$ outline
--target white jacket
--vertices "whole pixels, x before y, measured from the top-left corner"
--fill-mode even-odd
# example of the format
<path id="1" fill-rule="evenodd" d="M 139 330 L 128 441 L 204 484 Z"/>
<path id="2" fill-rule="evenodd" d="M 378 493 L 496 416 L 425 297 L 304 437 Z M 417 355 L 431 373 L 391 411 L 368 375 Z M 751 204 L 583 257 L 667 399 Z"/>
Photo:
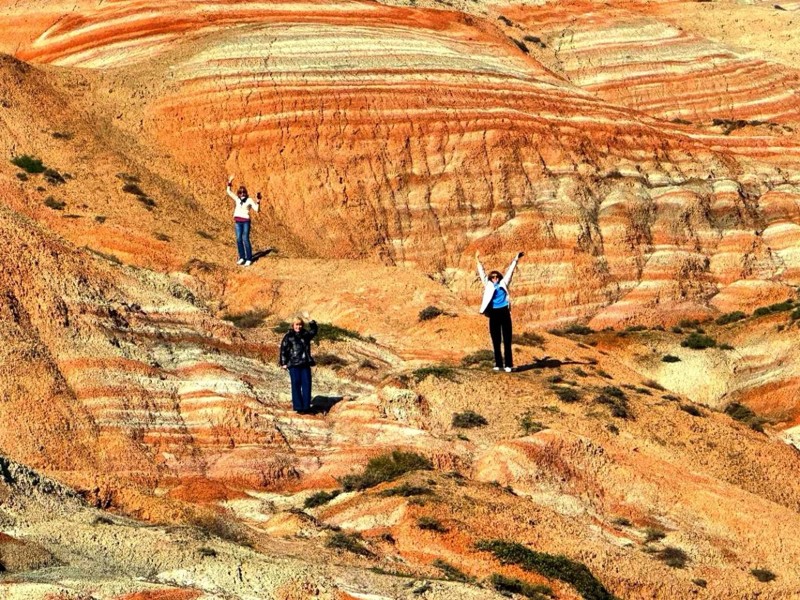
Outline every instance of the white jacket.
<path id="1" fill-rule="evenodd" d="M 234 218 L 250 219 L 249 210 L 252 208 L 255 212 L 259 212 L 259 204 L 251 199 L 250 197 L 246 198 L 244 202 L 234 193 L 230 187 L 226 187 L 227 193 L 235 202 Z"/>
<path id="2" fill-rule="evenodd" d="M 489 280 L 486 274 L 483 266 L 478 259 L 477 268 L 479 277 L 484 286 L 484 290 L 479 313 L 483 314 L 491 304 L 495 291 L 494 283 Z M 510 307 L 511 300 L 508 288 L 510 284 L 520 255 L 516 255 L 500 281 L 498 286 L 505 290 Z"/>

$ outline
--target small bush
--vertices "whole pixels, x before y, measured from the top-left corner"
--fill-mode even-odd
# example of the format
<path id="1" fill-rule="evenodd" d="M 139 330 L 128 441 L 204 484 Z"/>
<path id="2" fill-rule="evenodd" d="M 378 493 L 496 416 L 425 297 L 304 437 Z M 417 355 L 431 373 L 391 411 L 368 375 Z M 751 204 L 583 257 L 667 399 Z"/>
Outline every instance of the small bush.
<path id="1" fill-rule="evenodd" d="M 613 379 L 613 378 L 609 373 L 602 369 L 599 369 L 597 372 L 598 375 L 606 379 Z"/>
<path id="2" fill-rule="evenodd" d="M 517 419 L 520 427 L 525 435 L 532 435 L 547 428 L 546 426 L 540 422 L 535 420 L 532 411 L 527 411 L 517 417 Z"/>
<path id="3" fill-rule="evenodd" d="M 645 535 L 645 542 L 650 543 L 662 540 L 666 537 L 666 533 L 662 530 L 651 527 L 647 527 L 644 531 Z"/>
<path id="4" fill-rule="evenodd" d="M 55 131 L 51 133 L 51 135 L 54 139 L 63 140 L 70 140 L 73 138 L 73 134 L 70 132 L 63 132 Z"/>
<path id="5" fill-rule="evenodd" d="M 397 496 L 402 497 L 407 497 L 431 495 L 434 493 L 430 488 L 422 486 L 414 486 L 407 483 L 404 483 L 399 486 L 387 489 L 380 492 L 380 496 L 385 497 L 393 497 Z"/>
<path id="6" fill-rule="evenodd" d="M 668 363 L 672 363 L 681 362 L 681 359 L 678 357 L 673 355 L 667 354 L 662 357 L 662 362 Z"/>
<path id="7" fill-rule="evenodd" d="M 563 555 L 554 555 L 531 550 L 520 544 L 503 540 L 481 540 L 476 545 L 476 549 L 491 552 L 502 564 L 515 564 L 525 570 L 538 573 L 546 577 L 563 581 L 571 585 L 582 595 L 585 600 L 614 600 L 614 598 L 594 576 L 584 564 L 574 561 Z"/>
<path id="8" fill-rule="evenodd" d="M 494 353 L 490 350 L 480 350 L 463 357 L 461 362 L 463 366 L 471 366 L 486 363 L 493 363 L 494 359 Z"/>
<path id="9" fill-rule="evenodd" d="M 94 218 L 95 222 L 102 224 L 107 220 L 107 217 L 102 215 L 96 215 Z"/>
<path id="10" fill-rule="evenodd" d="M 342 550 L 366 557 L 370 557 L 374 554 L 364 545 L 363 540 L 359 534 L 355 533 L 349 534 L 342 532 L 334 532 L 328 539 L 326 543 L 326 547 L 338 550 Z"/>
<path id="11" fill-rule="evenodd" d="M 582 397 L 581 393 L 577 390 L 571 388 L 557 387 L 553 387 L 552 390 L 560 400 L 566 403 L 572 403 L 580 401 Z"/>
<path id="12" fill-rule="evenodd" d="M 432 463 L 425 457 L 416 453 L 395 450 L 389 453 L 382 454 L 370 460 L 361 475 L 349 475 L 342 478 L 341 482 L 345 491 L 363 490 L 385 482 L 394 480 L 409 472 L 420 470 L 432 470 Z"/>
<path id="13" fill-rule="evenodd" d="M 200 237 L 207 240 L 214 240 L 215 238 L 213 235 L 206 232 L 202 230 L 198 230 L 197 229 L 196 234 Z"/>
<path id="14" fill-rule="evenodd" d="M 659 559 L 667 565 L 673 568 L 684 568 L 689 561 L 689 557 L 686 552 L 679 548 L 672 546 L 667 546 L 660 550 L 659 550 L 654 553 Z"/>
<path id="15" fill-rule="evenodd" d="M 733 402 L 726 407 L 724 412 L 736 420 L 746 424 L 756 431 L 760 432 L 764 431 L 763 426 L 766 420 L 756 415 L 749 407 L 737 402 Z"/>
<path id="16" fill-rule="evenodd" d="M 146 196 L 145 192 L 135 183 L 128 181 L 122 186 L 122 191 L 129 194 L 137 196 Z"/>
<path id="17" fill-rule="evenodd" d="M 684 333 L 682 328 L 677 326 L 674 326 L 670 328 L 671 333 L 680 334 Z"/>
<path id="18" fill-rule="evenodd" d="M 662 398 L 669 401 L 680 401 L 679 397 L 672 394 L 665 394 L 661 396 L 663 397 Z"/>
<path id="19" fill-rule="evenodd" d="M 16 156 L 11 159 L 11 163 L 18 167 L 29 174 L 37 174 L 42 173 L 47 169 L 40 158 L 28 155 L 19 155 L 21 156 Z"/>
<path id="20" fill-rule="evenodd" d="M 435 306 L 429 305 L 420 311 L 418 317 L 420 321 L 424 321 L 431 320 L 445 313 L 443 310 Z"/>
<path id="21" fill-rule="evenodd" d="M 304 500 L 304 508 L 314 508 L 326 504 L 336 497 L 341 493 L 341 490 L 334 490 L 329 492 L 324 490 L 315 493 Z"/>
<path id="22" fill-rule="evenodd" d="M 696 319 L 692 320 L 685 319 L 678 322 L 678 327 L 684 329 L 689 329 L 698 328 L 700 325 L 700 321 Z"/>
<path id="23" fill-rule="evenodd" d="M 612 416 L 625 419 L 632 417 L 629 407 L 627 397 L 621 389 L 615 386 L 607 386 L 601 389 L 601 393 L 596 396 L 595 401 L 601 404 L 608 405 L 611 409 Z"/>
<path id="24" fill-rule="evenodd" d="M 222 316 L 223 320 L 233 323 L 238 328 L 244 329 L 253 328 L 260 326 L 268 315 L 268 312 L 263 310 L 253 310 L 240 313 L 234 313 Z"/>
<path id="25" fill-rule="evenodd" d="M 57 185 L 66 183 L 65 179 L 57 170 L 50 168 L 46 168 L 43 172 L 43 176 L 48 183 L 52 185 Z"/>
<path id="26" fill-rule="evenodd" d="M 159 241 L 166 242 L 170 242 L 171 238 L 167 235 L 159 232 L 154 234 L 154 238 Z"/>
<path id="27" fill-rule="evenodd" d="M 702 411 L 694 405 L 688 404 L 680 404 L 680 409 L 689 414 L 695 417 L 702 417 L 703 415 Z"/>
<path id="28" fill-rule="evenodd" d="M 681 347 L 687 347 L 691 349 L 700 350 L 711 348 L 716 346 L 716 340 L 706 335 L 693 332 L 681 342 Z"/>
<path id="29" fill-rule="evenodd" d="M 449 580 L 467 583 L 472 582 L 473 579 L 454 566 L 440 559 L 436 559 L 432 564 L 432 566 L 442 571 L 446 578 Z"/>
<path id="30" fill-rule="evenodd" d="M 629 332 L 639 332 L 647 330 L 647 327 L 644 325 L 634 325 L 626 327 L 624 331 Z"/>
<path id="31" fill-rule="evenodd" d="M 486 426 L 488 422 L 483 416 L 471 410 L 468 410 L 460 413 L 454 413 L 452 419 L 452 426 L 458 428 L 464 428 L 466 429 Z"/>
<path id="32" fill-rule="evenodd" d="M 767 583 L 775 580 L 777 577 L 774 573 L 769 570 L 765 569 L 753 569 L 749 572 L 760 582 Z"/>
<path id="33" fill-rule="evenodd" d="M 569 334 L 582 335 L 588 335 L 596 332 L 589 327 L 585 325 L 577 324 L 571 324 L 564 329 L 563 333 Z"/>
<path id="34" fill-rule="evenodd" d="M 349 339 L 366 340 L 363 336 L 357 332 L 328 323 L 318 323 L 318 332 L 315 338 L 318 342 L 324 340 L 335 341 L 333 342 Z"/>
<path id="35" fill-rule="evenodd" d="M 318 366 L 325 366 L 333 368 L 337 368 L 345 366 L 348 364 L 347 361 L 338 356 L 334 354 L 328 353 L 323 353 L 315 356 L 315 361 Z"/>
<path id="36" fill-rule="evenodd" d="M 156 202 L 150 198 L 146 196 L 137 196 L 137 201 L 144 205 L 147 210 L 151 210 L 157 206 Z"/>
<path id="37" fill-rule="evenodd" d="M 203 547 L 199 548 L 198 553 L 203 557 L 214 558 L 217 556 L 217 552 L 214 549 L 206 547 Z"/>
<path id="38" fill-rule="evenodd" d="M 442 533 L 446 533 L 448 530 L 439 520 L 432 517 L 426 516 L 422 516 L 417 519 L 417 525 L 420 529 Z"/>
<path id="39" fill-rule="evenodd" d="M 580 377 L 587 377 L 589 374 L 581 368 L 579 367 L 573 370 L 574 374 Z"/>
<path id="40" fill-rule="evenodd" d="M 661 384 L 654 380 L 650 379 L 643 382 L 643 385 L 649 388 L 654 389 L 660 391 L 666 391 L 666 390 Z"/>
<path id="41" fill-rule="evenodd" d="M 529 331 L 518 335 L 513 335 L 512 338 L 513 343 L 523 346 L 532 346 L 541 347 L 544 343 L 544 337 L 534 332 Z"/>
<path id="42" fill-rule="evenodd" d="M 618 435 L 619 433 L 619 429 L 616 425 L 612 423 L 607 423 L 606 428 L 610 433 L 614 435 Z"/>
<path id="43" fill-rule="evenodd" d="M 719 344 L 718 347 L 721 350 L 734 350 L 734 348 L 732 345 L 725 343 L 721 343 L 723 344 Z"/>
<path id="44" fill-rule="evenodd" d="M 692 583 L 698 586 L 698 587 L 705 588 L 707 587 L 707 580 L 701 578 L 697 578 L 692 580 Z"/>
<path id="45" fill-rule="evenodd" d="M 800 308 L 797 308 L 792 312 L 790 316 L 793 321 L 800 320 Z"/>
<path id="46" fill-rule="evenodd" d="M 722 315 L 715 320 L 716 325 L 725 325 L 739 321 L 747 317 L 746 313 L 739 311 L 736 311 L 728 313 Z"/>
<path id="47" fill-rule="evenodd" d="M 29 178 L 27 174 L 23 172 L 18 172 L 14 175 L 16 175 L 17 179 L 24 182 L 29 180 Z"/>
<path id="48" fill-rule="evenodd" d="M 618 517 L 613 520 L 613 523 L 619 526 L 626 527 L 630 527 L 632 526 L 632 522 L 628 519 L 624 517 Z"/>
<path id="49" fill-rule="evenodd" d="M 553 592 L 550 587 L 542 584 L 530 584 L 522 580 L 495 573 L 490 576 L 489 581 L 495 590 L 503 594 L 515 594 L 534 600 L 542 600 L 553 597 Z"/>
<path id="50" fill-rule="evenodd" d="M 451 381 L 455 381 L 456 370 L 451 367 L 439 365 L 441 366 L 432 366 L 420 368 L 413 371 L 412 374 L 416 382 L 420 382 L 429 376 L 434 378 L 445 379 Z"/>
<path id="51" fill-rule="evenodd" d="M 62 210 L 66 207 L 66 203 L 64 201 L 60 201 L 49 195 L 44 201 L 44 205 L 54 210 Z"/>

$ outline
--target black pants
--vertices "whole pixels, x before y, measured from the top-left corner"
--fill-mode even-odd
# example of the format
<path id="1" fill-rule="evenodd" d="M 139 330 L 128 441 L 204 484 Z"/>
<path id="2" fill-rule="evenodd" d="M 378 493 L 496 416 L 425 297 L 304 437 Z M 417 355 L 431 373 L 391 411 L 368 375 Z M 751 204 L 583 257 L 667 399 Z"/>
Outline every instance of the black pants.
<path id="1" fill-rule="evenodd" d="M 512 346 L 512 324 L 509 306 L 498 309 L 494 309 L 490 308 L 489 325 L 490 333 L 493 345 L 495 364 L 498 368 L 509 367 L 513 367 Z M 501 352 L 501 339 L 504 347 L 505 359 L 505 366 L 503 360 L 503 355 Z"/>

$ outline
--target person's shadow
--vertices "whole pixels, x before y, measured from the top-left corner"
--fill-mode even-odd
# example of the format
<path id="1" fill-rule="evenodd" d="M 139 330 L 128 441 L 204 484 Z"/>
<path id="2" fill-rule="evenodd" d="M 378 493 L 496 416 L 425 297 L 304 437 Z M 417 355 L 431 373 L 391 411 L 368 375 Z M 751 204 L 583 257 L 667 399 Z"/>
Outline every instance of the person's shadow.
<path id="1" fill-rule="evenodd" d="M 327 414 L 334 405 L 343 400 L 343 396 L 321 396 L 317 395 L 312 398 L 310 409 L 305 413 L 314 415 L 323 414 Z"/>
<path id="2" fill-rule="evenodd" d="M 555 359 L 548 356 L 541 357 L 543 358 L 535 359 L 531 364 L 521 365 L 513 369 L 514 372 L 522 372 L 535 369 L 558 368 L 564 365 L 570 365 L 574 364 L 581 365 L 589 365 L 596 364 L 596 361 L 586 361 L 564 360 Z"/>
<path id="3" fill-rule="evenodd" d="M 257 252 L 252 255 L 252 262 L 254 263 L 261 258 L 266 256 L 270 254 L 277 254 L 278 252 L 277 248 L 270 247 L 263 250 Z"/>

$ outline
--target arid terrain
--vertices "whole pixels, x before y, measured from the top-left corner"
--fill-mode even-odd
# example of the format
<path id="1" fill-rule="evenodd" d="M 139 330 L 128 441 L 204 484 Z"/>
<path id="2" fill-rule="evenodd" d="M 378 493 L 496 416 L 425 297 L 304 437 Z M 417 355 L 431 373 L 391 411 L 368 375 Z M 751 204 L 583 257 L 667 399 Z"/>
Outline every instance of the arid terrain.
<path id="1" fill-rule="evenodd" d="M 800 599 L 800 362 L 800 3 L 644 1 L 504 2 L 477 0 L 305 1 L 0 0 L 0 600 L 442 599 Z M 474 259 L 477 250 L 488 268 L 504 269 L 517 252 L 526 252 L 512 281 L 515 373 L 494 372 Z M 319 322 L 312 413 L 292 412 L 288 376 L 278 365 L 278 346 L 292 316 L 307 312 Z M 227 175 L 266 198 L 252 228 L 256 262 L 237 267 Z"/>

